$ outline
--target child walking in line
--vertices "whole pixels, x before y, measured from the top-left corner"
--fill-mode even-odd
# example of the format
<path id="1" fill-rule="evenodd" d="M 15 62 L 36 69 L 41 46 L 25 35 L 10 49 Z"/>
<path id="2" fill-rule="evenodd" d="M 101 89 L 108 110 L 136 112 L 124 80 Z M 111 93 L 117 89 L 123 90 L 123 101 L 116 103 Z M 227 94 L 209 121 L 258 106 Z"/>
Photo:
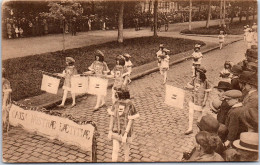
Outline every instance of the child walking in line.
<path id="1" fill-rule="evenodd" d="M 200 66 L 201 67 L 196 68 L 195 72 L 195 76 L 192 81 L 189 85 L 189 88 L 192 89 L 192 95 L 191 100 L 189 103 L 188 125 L 188 129 L 186 130 L 185 135 L 191 134 L 193 131 L 192 124 L 193 126 L 194 111 L 199 111 L 199 115 L 198 120 L 199 122 L 201 118 L 205 113 L 205 108 L 208 97 L 209 92 L 210 90 L 210 86 L 207 80 L 207 78 L 205 74 L 206 73 L 206 69 L 205 68 Z"/>
<path id="2" fill-rule="evenodd" d="M 111 74 L 115 79 L 114 84 L 112 88 L 112 103 L 114 104 L 116 100 L 115 94 L 115 90 L 118 88 L 125 87 L 127 87 L 127 81 L 129 78 L 128 79 L 129 73 L 125 65 L 125 58 L 121 55 L 120 55 L 116 57 L 116 65 L 111 72 Z"/>
<path id="3" fill-rule="evenodd" d="M 162 54 L 157 57 L 160 59 L 160 65 L 159 70 L 160 68 L 160 74 L 163 75 L 163 84 L 165 84 L 167 80 L 167 72 L 169 69 L 169 60 L 170 58 L 168 54 L 169 50 L 165 48 L 162 50 Z"/>
<path id="4" fill-rule="evenodd" d="M 129 77 L 128 82 L 129 83 L 131 83 L 130 74 L 131 76 L 132 70 L 133 65 L 131 61 L 130 62 L 131 55 L 130 55 L 126 53 L 126 54 L 123 55 L 125 59 L 125 65 L 127 68 L 129 74 L 128 79 Z"/>
<path id="5" fill-rule="evenodd" d="M 220 31 L 220 33 L 218 37 L 219 39 L 219 45 L 220 49 L 222 49 L 224 41 L 225 35 L 224 36 L 224 31 Z"/>
<path id="6" fill-rule="evenodd" d="M 70 91 L 71 93 L 73 102 L 72 103 L 71 108 L 75 106 L 76 106 L 76 102 L 75 93 L 72 91 L 71 86 L 71 77 L 77 74 L 77 71 L 74 65 L 75 61 L 72 57 L 66 57 L 66 65 L 67 65 L 65 69 L 62 74 L 57 74 L 60 76 L 65 78 L 63 87 L 64 91 L 63 95 L 62 102 L 59 106 L 58 104 L 59 107 L 64 107 L 68 92 Z"/>
<path id="7" fill-rule="evenodd" d="M 202 53 L 200 51 L 200 47 L 202 47 L 198 44 L 196 44 L 194 48 L 194 52 L 192 54 L 193 61 L 192 70 L 192 77 L 195 77 L 195 69 L 199 67 L 200 67 L 201 63 L 201 61 L 203 57 Z"/>
<path id="8" fill-rule="evenodd" d="M 220 81 L 224 81 L 230 83 L 231 83 L 232 73 L 231 75 L 232 63 L 230 61 L 226 61 L 224 64 L 224 68 L 220 73 L 220 77 L 223 79 Z"/>
<path id="9" fill-rule="evenodd" d="M 99 50 L 98 49 L 95 55 L 95 60 L 88 69 L 90 70 L 90 72 L 98 76 L 103 75 L 107 75 L 110 71 L 106 63 L 105 61 L 104 63 L 104 54 Z M 98 110 L 100 108 L 105 105 L 105 96 L 103 95 L 97 95 L 97 100 L 95 108 L 94 106 L 94 111 Z"/>
<path id="10" fill-rule="evenodd" d="M 251 49 L 251 46 L 253 42 L 254 38 L 254 36 L 252 35 L 254 35 L 251 28 L 250 30 L 249 28 L 249 30 L 246 36 L 247 48 L 247 49 Z"/>
<path id="11" fill-rule="evenodd" d="M 244 26 L 244 31 L 243 29 L 244 32 L 244 36 L 243 34 L 244 38 L 243 36 L 244 41 L 246 41 L 246 36 L 248 32 L 248 30 L 247 26 Z"/>
<path id="12" fill-rule="evenodd" d="M 130 99 L 130 96 L 129 91 L 124 88 L 118 88 L 116 92 L 116 97 L 118 97 L 118 100 L 113 104 L 112 109 L 108 109 L 108 112 L 110 116 L 109 130 L 108 137 L 109 140 L 113 140 L 112 162 L 116 162 L 118 159 L 118 155 L 120 147 L 120 145 L 124 145 L 124 150 L 125 162 L 129 161 L 130 148 L 129 144 L 132 140 L 133 136 L 133 128 L 134 120 L 138 118 L 139 116 L 138 112 L 136 110 L 134 105 Z"/>
<path id="13" fill-rule="evenodd" d="M 158 62 L 158 66 L 160 69 L 161 62 L 161 58 L 160 57 L 163 53 L 164 45 L 162 44 L 159 45 L 159 50 L 156 54 L 156 55 Z"/>

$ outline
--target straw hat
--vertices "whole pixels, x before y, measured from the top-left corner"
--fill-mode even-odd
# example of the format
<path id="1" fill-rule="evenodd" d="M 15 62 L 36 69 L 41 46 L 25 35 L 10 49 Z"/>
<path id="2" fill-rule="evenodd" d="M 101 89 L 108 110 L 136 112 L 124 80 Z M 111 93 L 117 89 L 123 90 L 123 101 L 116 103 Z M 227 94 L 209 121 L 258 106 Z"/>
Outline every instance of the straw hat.
<path id="1" fill-rule="evenodd" d="M 258 133 L 252 132 L 244 132 L 240 134 L 240 139 L 233 142 L 233 144 L 236 148 L 248 151 L 254 152 L 258 152 L 258 141 L 259 137 Z"/>

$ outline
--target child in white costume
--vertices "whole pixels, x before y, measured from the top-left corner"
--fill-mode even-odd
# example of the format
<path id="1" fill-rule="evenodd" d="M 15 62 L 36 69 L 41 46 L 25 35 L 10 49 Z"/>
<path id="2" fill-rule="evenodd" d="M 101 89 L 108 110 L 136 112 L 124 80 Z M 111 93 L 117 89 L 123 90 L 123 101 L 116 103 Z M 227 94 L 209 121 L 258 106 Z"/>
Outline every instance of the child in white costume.
<path id="1" fill-rule="evenodd" d="M 160 74 L 163 75 L 164 79 L 163 77 L 163 84 L 165 84 L 167 80 L 167 72 L 169 69 L 169 62 L 170 58 L 168 54 L 169 50 L 165 48 L 162 50 L 162 54 L 158 56 L 158 58 L 160 62 L 159 68 L 160 70 Z"/>
<path id="2" fill-rule="evenodd" d="M 161 44 L 160 43 L 159 50 L 156 54 L 156 56 L 158 60 L 158 66 L 159 68 L 161 64 L 161 60 L 160 56 L 164 54 L 163 53 L 164 46 L 165 45 Z"/>
<path id="3" fill-rule="evenodd" d="M 220 49 L 222 49 L 224 41 L 225 35 L 224 36 L 224 31 L 220 31 L 220 33 L 218 37 L 219 39 L 219 43 Z"/>
<path id="4" fill-rule="evenodd" d="M 250 49 L 254 39 L 254 32 L 253 34 L 252 29 L 249 29 L 249 30 L 246 36 L 247 48 L 248 49 Z"/>
<path id="5" fill-rule="evenodd" d="M 192 70 L 192 77 L 195 77 L 195 69 L 201 65 L 201 63 L 203 56 L 201 52 L 200 51 L 200 47 L 202 47 L 198 44 L 196 44 L 194 48 L 194 52 L 192 54 L 193 61 Z"/>
<path id="6" fill-rule="evenodd" d="M 95 74 L 97 76 L 103 75 L 107 75 L 110 71 L 107 65 L 105 61 L 104 63 L 104 54 L 99 50 L 98 49 L 95 56 L 95 60 L 88 69 L 92 72 L 91 73 Z M 103 95 L 97 95 L 97 100 L 95 108 L 94 106 L 94 111 L 97 110 L 104 105 L 105 105 L 105 96 Z"/>
<path id="7" fill-rule="evenodd" d="M 220 81 L 224 81 L 230 83 L 231 83 L 232 73 L 231 74 L 232 63 L 230 61 L 226 61 L 224 64 L 224 68 L 220 73 L 220 77 L 223 79 Z"/>
<path id="8" fill-rule="evenodd" d="M 66 57 L 66 65 L 67 65 L 65 69 L 62 74 L 57 74 L 60 76 L 65 78 L 63 87 L 64 91 L 63 95 L 62 102 L 59 106 L 60 107 L 64 107 L 65 102 L 67 97 L 68 91 L 70 91 L 72 96 L 72 101 L 73 99 L 72 106 L 70 107 L 74 107 L 76 104 L 75 100 L 76 98 L 75 94 L 71 89 L 71 77 L 77 74 L 77 70 L 74 65 L 75 61 L 72 57 Z"/>
<path id="9" fill-rule="evenodd" d="M 133 125 L 134 119 L 138 118 L 139 116 L 138 112 L 136 110 L 134 105 L 130 99 L 130 95 L 128 90 L 121 88 L 116 90 L 116 94 L 118 98 L 118 100 L 113 104 L 112 109 L 108 109 L 108 112 L 111 117 L 110 118 L 109 130 L 108 137 L 109 140 L 113 140 L 112 162 L 116 162 L 118 159 L 118 154 L 120 146 L 120 144 L 124 145 L 124 150 L 125 162 L 129 162 L 129 154 L 130 150 L 129 146 L 129 142 L 131 142 L 133 137 Z"/>
<path id="10" fill-rule="evenodd" d="M 126 54 L 123 55 L 125 59 L 125 65 L 127 69 L 129 74 L 128 79 L 128 83 L 132 82 L 131 81 L 130 76 L 132 72 L 132 69 L 133 65 L 131 61 L 130 62 L 131 55 L 130 55 L 126 53 Z"/>

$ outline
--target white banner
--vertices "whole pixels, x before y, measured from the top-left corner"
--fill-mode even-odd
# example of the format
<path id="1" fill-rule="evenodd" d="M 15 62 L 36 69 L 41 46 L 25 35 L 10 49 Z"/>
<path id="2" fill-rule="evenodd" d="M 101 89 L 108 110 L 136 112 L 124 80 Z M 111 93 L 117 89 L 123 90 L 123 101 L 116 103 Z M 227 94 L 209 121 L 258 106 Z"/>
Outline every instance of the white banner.
<path id="1" fill-rule="evenodd" d="M 32 132 L 36 132 L 41 135 L 46 136 L 51 139 L 57 139 L 63 142 L 71 145 L 75 145 L 86 151 L 92 151 L 92 141 L 94 133 L 94 126 L 90 124 L 82 125 L 77 124 L 69 119 L 56 116 L 49 115 L 42 112 L 35 111 L 29 110 L 25 110 L 22 108 L 13 104 L 10 110 L 9 115 L 9 123 L 14 126 L 20 125 L 26 130 Z"/>
<path id="2" fill-rule="evenodd" d="M 89 87 L 88 92 L 89 94 L 98 95 L 102 95 L 106 96 L 107 92 L 108 83 L 108 79 L 92 76 L 90 76 L 89 79 Z"/>
<path id="3" fill-rule="evenodd" d="M 165 104 L 176 107 L 182 109 L 183 109 L 184 99 L 184 90 L 179 88 L 168 85 L 166 85 L 166 91 L 165 100 Z"/>
<path id="4" fill-rule="evenodd" d="M 80 94 L 85 93 L 87 93 L 88 87 L 88 77 L 72 77 L 71 80 L 71 90 L 76 93 Z"/>
<path id="5" fill-rule="evenodd" d="M 59 85 L 60 83 L 60 79 L 56 78 L 43 74 L 43 77 L 41 86 L 41 90 L 48 92 L 48 93 L 57 94 Z"/>

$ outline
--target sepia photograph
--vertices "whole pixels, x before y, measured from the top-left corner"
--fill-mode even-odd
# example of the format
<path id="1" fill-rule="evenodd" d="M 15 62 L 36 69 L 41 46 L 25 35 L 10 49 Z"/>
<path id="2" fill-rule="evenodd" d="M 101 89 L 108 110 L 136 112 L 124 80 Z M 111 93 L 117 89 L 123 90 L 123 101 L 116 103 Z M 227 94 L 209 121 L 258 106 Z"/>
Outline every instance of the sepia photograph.
<path id="1" fill-rule="evenodd" d="M 258 0 L 252 0 L 3 0 L 2 5 L 2 153 L 2 163 L 80 163 L 141 162 L 259 162 L 258 102 Z"/>

